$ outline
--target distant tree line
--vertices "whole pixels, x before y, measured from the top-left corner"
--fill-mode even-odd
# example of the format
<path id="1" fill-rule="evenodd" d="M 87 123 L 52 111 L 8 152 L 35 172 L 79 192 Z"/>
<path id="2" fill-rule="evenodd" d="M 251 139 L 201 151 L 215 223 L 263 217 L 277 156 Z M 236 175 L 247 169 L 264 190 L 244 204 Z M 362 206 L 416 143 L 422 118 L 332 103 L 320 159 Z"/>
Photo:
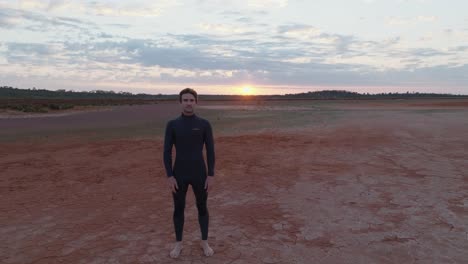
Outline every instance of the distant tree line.
<path id="1" fill-rule="evenodd" d="M 154 104 L 162 100 L 175 99 L 175 96 L 137 94 L 133 94 L 126 92 L 119 92 L 98 90 L 87 92 L 80 92 L 61 90 L 53 91 L 42 89 L 20 89 L 6 86 L 0 88 L 0 109 L 8 109 L 17 111 L 39 113 L 44 113 L 52 111 L 71 109 L 77 106 L 100 106 Z"/>
<path id="2" fill-rule="evenodd" d="M 290 94 L 285 94 L 284 97 L 287 98 L 299 98 L 322 99 L 394 99 L 417 98 L 441 98 L 464 97 L 468 97 L 463 95 L 444 94 L 430 93 L 409 92 L 403 93 L 391 93 L 393 92 L 385 93 L 380 93 L 376 94 L 351 92 L 343 90 L 326 90 L 322 91 L 317 91 L 304 93 Z"/>
<path id="3" fill-rule="evenodd" d="M 99 90 L 87 91 L 79 91 L 67 90 L 69 91 L 63 89 L 54 91 L 43 89 L 29 88 L 31 89 L 22 89 L 5 86 L 0 87 L 0 99 L 8 98 L 13 99 L 13 98 L 32 99 L 101 99 L 153 99 L 151 100 L 173 98 L 174 96 L 158 94 L 159 95 L 152 95 L 140 93 L 138 94 L 133 94 L 129 92 L 119 92 Z"/>
<path id="4" fill-rule="evenodd" d="M 154 100 L 158 101 L 169 100 L 177 100 L 179 94 L 158 94 L 154 95 L 141 93 L 135 94 L 128 92 L 119 92 L 99 90 L 88 91 L 58 90 L 54 91 L 34 88 L 30 89 L 22 89 L 4 86 L 0 88 L 0 99 L 95 99 L 118 100 L 122 99 L 137 100 Z M 380 93 L 376 94 L 352 92 L 343 90 L 325 90 L 319 91 L 280 95 L 253 95 L 249 96 L 233 95 L 200 95 L 201 100 L 244 100 L 248 99 L 257 100 L 271 100 L 294 99 L 384 99 L 426 98 L 442 98 L 463 97 L 468 98 L 468 96 L 464 95 L 443 94 L 411 92 L 401 93 Z"/>

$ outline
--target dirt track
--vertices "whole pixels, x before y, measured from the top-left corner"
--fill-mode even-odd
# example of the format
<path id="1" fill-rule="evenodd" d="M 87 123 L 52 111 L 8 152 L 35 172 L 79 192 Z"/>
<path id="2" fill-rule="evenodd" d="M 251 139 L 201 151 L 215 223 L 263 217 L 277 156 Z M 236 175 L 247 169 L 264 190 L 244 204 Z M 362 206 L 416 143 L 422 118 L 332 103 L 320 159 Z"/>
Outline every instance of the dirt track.
<path id="1" fill-rule="evenodd" d="M 0 237 L 7 242 L 0 245 L 0 263 L 316 263 L 465 263 L 468 255 L 468 174 L 468 133 L 467 106 L 458 104 L 452 109 L 443 102 L 417 111 L 412 106 L 396 104 L 372 110 L 364 103 L 359 107 L 370 111 L 350 110 L 354 105 L 324 106 L 310 115 L 316 118 L 301 126 L 261 129 L 234 134 L 222 120 L 213 122 L 220 132 L 216 134 L 216 185 L 209 198 L 210 222 L 210 240 L 216 255 L 210 258 L 203 257 L 198 245 L 199 233 L 193 196 L 189 190 L 186 212 L 185 247 L 179 260 L 168 258 L 169 247 L 174 238 L 171 219 L 172 201 L 166 186 L 162 164 L 162 140 L 158 137 L 133 139 L 127 138 L 88 141 L 73 137 L 22 142 L 3 142 L 0 147 Z M 331 109 L 333 118 L 324 118 L 326 109 Z M 241 122 L 254 122 L 245 117 Z M 241 114 L 252 115 L 248 110 Z M 205 109 L 207 116 L 213 113 Z"/>

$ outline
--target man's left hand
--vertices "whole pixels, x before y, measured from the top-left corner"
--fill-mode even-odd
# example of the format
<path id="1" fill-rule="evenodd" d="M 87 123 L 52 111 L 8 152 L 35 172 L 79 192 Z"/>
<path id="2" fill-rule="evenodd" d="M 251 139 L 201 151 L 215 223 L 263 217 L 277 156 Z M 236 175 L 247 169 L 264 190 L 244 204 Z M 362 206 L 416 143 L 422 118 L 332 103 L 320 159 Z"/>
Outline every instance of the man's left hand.
<path id="1" fill-rule="evenodd" d="M 207 194 L 212 187 L 214 181 L 214 177 L 212 176 L 207 176 L 205 183 L 205 187 Z"/>

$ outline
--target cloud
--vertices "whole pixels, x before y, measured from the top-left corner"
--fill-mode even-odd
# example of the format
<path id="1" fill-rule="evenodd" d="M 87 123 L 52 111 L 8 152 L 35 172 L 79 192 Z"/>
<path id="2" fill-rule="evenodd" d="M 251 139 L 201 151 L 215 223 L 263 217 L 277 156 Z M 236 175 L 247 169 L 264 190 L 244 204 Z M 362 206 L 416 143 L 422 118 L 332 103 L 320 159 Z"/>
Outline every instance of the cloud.
<path id="1" fill-rule="evenodd" d="M 287 6 L 288 4 L 288 0 L 248 0 L 246 4 L 250 7 L 263 9 L 261 8 L 283 8 Z"/>
<path id="2" fill-rule="evenodd" d="M 468 51 L 468 45 L 462 45 L 464 46 L 460 46 L 452 48 L 449 49 L 450 52 L 461 52 Z"/>
<path id="3" fill-rule="evenodd" d="M 317 28 L 309 25 L 301 24 L 289 24 L 287 25 L 282 25 L 278 26 L 278 30 L 277 28 L 278 33 L 282 34 L 288 37 L 301 38 L 308 38 L 320 35 L 321 31 Z"/>
<path id="4" fill-rule="evenodd" d="M 239 11 L 227 10 L 220 12 L 221 15 L 226 16 L 240 16 L 244 15 L 244 13 Z"/>
<path id="5" fill-rule="evenodd" d="M 47 8 L 48 5 L 46 1 L 32 0 L 19 0 L 18 3 L 17 3 L 21 10 L 22 9 L 43 9 Z"/>
<path id="6" fill-rule="evenodd" d="M 408 53 L 414 57 L 414 56 L 419 57 L 427 57 L 440 56 L 449 55 L 450 53 L 445 52 L 431 48 L 418 48 L 414 49 L 410 49 Z"/>
<path id="7" fill-rule="evenodd" d="M 243 16 L 244 17 L 240 17 L 236 19 L 237 22 L 246 23 L 252 23 L 253 21 L 253 19 L 252 18 Z"/>
<path id="8" fill-rule="evenodd" d="M 158 4 L 153 3 L 149 4 L 148 2 L 138 2 L 126 3 L 112 2 L 94 1 L 89 3 L 83 8 L 86 8 L 86 12 L 94 15 L 107 16 L 117 16 L 140 17 L 144 17 L 159 16 L 163 10 L 163 8 L 166 6 L 160 3 Z"/>
<path id="9" fill-rule="evenodd" d="M 414 25 L 418 23 L 423 23 L 434 22 L 438 20 L 438 16 L 422 16 L 421 15 L 411 18 L 391 17 L 384 18 L 387 25 L 396 26 Z"/>
<path id="10" fill-rule="evenodd" d="M 398 0 L 399 3 L 405 3 L 412 2 L 421 3 L 425 3 L 428 1 L 426 0 Z"/>
<path id="11" fill-rule="evenodd" d="M 48 64 L 53 63 L 58 63 L 61 59 L 57 57 L 57 53 L 60 49 L 59 45 L 50 44 L 34 43 L 28 43 L 8 42 L 4 44 L 6 46 L 6 50 L 4 53 L 4 57 L 10 67 L 15 64 L 25 64 L 31 66 L 36 66 L 43 67 Z"/>
<path id="12" fill-rule="evenodd" d="M 203 31 L 208 32 L 211 34 L 215 33 L 220 34 L 226 34 L 224 35 L 230 34 L 228 35 L 235 34 L 246 34 L 253 31 L 248 27 L 239 26 L 226 24 L 218 24 L 206 23 L 202 23 L 198 25 Z"/>
<path id="13" fill-rule="evenodd" d="M 114 38 L 114 36 L 103 32 L 102 32 L 96 36 L 99 38 L 104 39 Z"/>
<path id="14" fill-rule="evenodd" d="M 434 16 L 418 16 L 414 19 L 417 21 L 422 22 L 433 22 L 438 20 L 438 17 Z"/>
<path id="15" fill-rule="evenodd" d="M 356 52 L 349 48 L 355 43 L 359 42 L 355 36 L 335 34 L 329 34 L 318 28 L 310 25 L 302 24 L 285 24 L 277 27 L 277 35 L 273 36 L 273 37 L 281 42 L 289 43 L 295 47 L 307 52 L 307 51 L 312 49 L 320 53 L 348 55 Z M 303 59 L 295 61 L 304 61 Z M 278 43 L 277 45 L 282 45 Z"/>
<path id="16" fill-rule="evenodd" d="M 0 9 L 0 28 L 10 28 L 20 23 L 21 19 L 16 13 L 8 9 Z"/>
<path id="17" fill-rule="evenodd" d="M 21 0 L 16 3 L 6 2 L 2 4 L 7 8 L 16 8 L 19 6 L 19 10 L 30 11 L 36 11 L 51 13 L 67 13 L 72 11 L 75 15 L 80 14 L 87 14 L 97 16 L 128 17 L 149 17 L 158 16 L 165 10 L 178 4 L 176 1 L 164 0 L 157 1 L 143 0 L 135 0 L 130 2 L 126 1 L 114 1 L 96 0 L 92 1 L 70 0 L 52 0 L 48 1 L 36 0 Z"/>
<path id="18" fill-rule="evenodd" d="M 250 9 L 247 13 L 234 10 L 214 13 L 228 17 L 222 20 L 205 22 L 198 25 L 202 32 L 187 34 L 144 34 L 148 38 L 142 39 L 126 36 L 124 31 L 117 33 L 119 29 L 133 27 L 131 31 L 141 28 L 127 24 L 95 24 L 82 19 L 51 15 L 76 5 L 78 1 L 57 1 L 35 7 L 41 10 L 50 9 L 52 13 L 42 13 L 26 9 L 0 8 L 0 27 L 11 29 L 27 29 L 39 32 L 50 31 L 59 35 L 69 31 L 82 33 L 73 38 L 59 37 L 44 43 L 25 43 L 11 42 L 2 44 L 0 56 L 4 56 L 10 67 L 7 73 L 15 74 L 13 70 L 26 75 L 89 81 L 116 82 L 162 81 L 170 83 L 188 82 L 193 83 L 235 83 L 249 80 L 253 83 L 291 85 L 367 85 L 409 83 L 428 83 L 435 79 L 434 71 L 439 71 L 441 77 L 450 79 L 450 72 L 454 72 L 458 81 L 468 84 L 460 75 L 468 58 L 468 48 L 464 45 L 441 48 L 422 45 L 416 48 L 405 45 L 405 39 L 398 36 L 381 40 L 367 40 L 358 36 L 332 33 L 313 25 L 303 23 L 273 24 L 254 24 L 253 13 L 263 12 L 261 8 L 247 5 Z M 111 6 L 109 1 L 81 2 L 88 10 L 78 9 L 78 13 L 111 16 L 144 16 L 138 3 L 127 14 L 120 11 L 126 7 L 122 2 Z M 435 17 L 423 16 L 406 19 L 412 23 L 427 23 L 435 21 Z M 455 38 L 467 32 L 454 29 L 440 35 Z M 282 8 L 287 2 L 276 1 L 276 8 Z M 257 6 L 273 3 L 266 1 L 256 1 Z M 245 0 L 242 4 L 253 3 Z M 110 5 L 111 11 L 105 11 Z M 7 70 L 2 66 L 0 71 Z M 30 6 L 37 2 L 31 1 Z"/>
<path id="19" fill-rule="evenodd" d="M 405 3 L 413 2 L 420 3 L 425 3 L 428 1 L 426 0 L 394 0 L 394 2 L 396 2 L 400 4 Z M 380 1 L 380 2 L 384 2 L 386 1 L 378 0 L 360 0 L 363 2 L 367 4 L 372 4 L 376 3 Z M 388 2 L 390 2 L 389 0 Z"/>
<path id="20" fill-rule="evenodd" d="M 31 43 L 7 43 L 7 47 L 9 52 L 14 54 L 17 53 L 21 53 L 21 55 L 48 55 L 52 54 L 52 49 L 49 44 Z"/>
<path id="21" fill-rule="evenodd" d="M 129 24 L 117 23 L 113 23 L 109 24 L 106 24 L 107 26 L 119 28 L 123 29 L 127 29 L 133 27 L 133 26 Z"/>
<path id="22" fill-rule="evenodd" d="M 415 86 L 430 86 L 434 87 L 441 86 L 467 86 L 468 84 L 466 76 L 466 72 L 468 72 L 468 64 L 462 64 L 464 65 L 455 66 L 449 67 L 451 66 L 442 65 L 419 68 L 412 71 L 395 71 L 385 72 L 378 76 L 377 77 L 381 79 L 393 79 L 396 84 L 412 84 Z M 465 93 L 467 92 L 465 89 Z"/>
<path id="23" fill-rule="evenodd" d="M 403 49 L 399 44 L 402 40 L 398 37 L 386 39 L 382 41 L 367 41 L 361 40 L 354 36 L 322 33 L 312 38 L 298 41 L 293 33 L 290 37 L 283 38 L 284 33 L 311 29 L 318 30 L 313 27 L 305 25 L 287 25 L 277 28 L 277 34 L 265 35 L 260 38 L 229 39 L 222 36 L 201 34 L 185 35 L 170 34 L 153 39 L 128 39 L 124 41 L 111 40 L 96 42 L 92 45 L 65 43 L 67 51 L 78 50 L 84 51 L 81 56 L 87 56 L 87 60 L 110 63 L 112 62 L 141 65 L 143 67 L 152 67 L 171 68 L 192 71 L 243 71 L 252 72 L 259 71 L 273 73 L 283 76 L 299 71 L 313 71 L 327 65 L 335 65 L 325 68 L 328 70 L 354 73 L 358 70 L 365 72 L 380 72 L 390 70 L 416 69 L 422 67 L 428 67 L 437 63 L 443 63 L 449 58 L 456 59 L 456 55 L 465 50 L 463 46 L 451 52 L 446 52 L 432 48 Z M 102 37 L 111 37 L 104 34 Z"/>
<path id="24" fill-rule="evenodd" d="M 75 29 L 80 30 L 86 30 L 90 27 L 95 27 L 95 24 L 80 19 L 64 17 L 47 16 L 36 12 L 20 10 L 16 9 L 6 8 L 2 10 L 0 8 L 0 27 L 9 28 L 13 28 L 22 27 L 28 29 L 32 31 L 40 31 L 42 32 L 46 30 L 50 27 L 63 27 Z"/>
<path id="25" fill-rule="evenodd" d="M 290 2 L 287 0 L 239 0 L 235 1 L 215 0 L 205 0 L 201 1 L 197 1 L 197 7 L 203 10 L 211 10 L 221 7 L 225 10 L 220 12 L 221 15 L 226 16 L 236 16 L 245 15 L 246 13 L 258 15 L 264 15 L 268 14 L 271 9 L 275 10 L 286 8 Z"/>

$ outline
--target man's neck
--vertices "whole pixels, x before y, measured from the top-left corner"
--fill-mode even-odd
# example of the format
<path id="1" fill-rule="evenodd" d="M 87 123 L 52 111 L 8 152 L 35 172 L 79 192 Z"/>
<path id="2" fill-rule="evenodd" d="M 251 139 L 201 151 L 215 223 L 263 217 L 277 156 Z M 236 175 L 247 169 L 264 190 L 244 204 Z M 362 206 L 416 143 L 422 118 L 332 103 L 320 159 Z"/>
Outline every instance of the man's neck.
<path id="1" fill-rule="evenodd" d="M 196 113 L 191 112 L 193 113 L 188 113 L 182 112 L 182 115 L 189 117 L 196 115 L 194 114 Z"/>

